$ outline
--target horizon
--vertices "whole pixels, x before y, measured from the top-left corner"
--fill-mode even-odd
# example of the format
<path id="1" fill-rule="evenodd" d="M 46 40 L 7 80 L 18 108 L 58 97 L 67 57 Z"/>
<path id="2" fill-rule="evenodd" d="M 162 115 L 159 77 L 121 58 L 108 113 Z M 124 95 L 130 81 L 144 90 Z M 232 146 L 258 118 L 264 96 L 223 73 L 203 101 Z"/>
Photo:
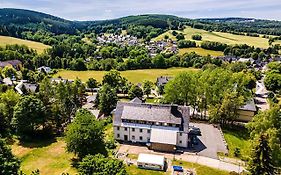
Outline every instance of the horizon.
<path id="1" fill-rule="evenodd" d="M 192 0 L 188 1 L 182 0 L 177 0 L 173 2 L 165 0 L 157 0 L 150 2 L 147 0 L 138 0 L 134 1 L 124 0 L 117 0 L 113 2 L 110 0 L 99 1 L 83 0 L 77 2 L 73 0 L 66 1 L 44 0 L 2 0 L 0 3 L 0 8 L 11 8 L 28 10 L 40 12 L 48 14 L 69 20 L 76 21 L 108 20 L 128 16 L 151 14 L 159 14 L 172 15 L 180 17 L 193 19 L 206 18 L 254 18 L 256 19 L 281 20 L 281 15 L 280 11 L 281 7 L 281 1 L 275 0 L 270 0 L 266 2 L 259 0 L 250 0 L 246 2 L 242 0 L 238 0 L 234 2 L 228 2 L 225 0 Z M 168 9 L 165 7 L 171 7 Z"/>

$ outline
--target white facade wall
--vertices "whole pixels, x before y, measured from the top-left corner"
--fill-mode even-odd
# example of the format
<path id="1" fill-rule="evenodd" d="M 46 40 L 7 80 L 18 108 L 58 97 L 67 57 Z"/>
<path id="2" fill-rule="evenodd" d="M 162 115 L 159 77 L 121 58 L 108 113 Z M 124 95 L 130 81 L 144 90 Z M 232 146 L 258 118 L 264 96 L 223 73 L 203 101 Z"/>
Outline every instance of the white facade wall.
<path id="1" fill-rule="evenodd" d="M 121 126 L 114 126 L 114 138 L 117 140 L 126 141 L 125 139 L 125 135 L 127 135 L 127 141 L 135 142 L 140 143 L 146 143 L 150 141 L 151 133 L 151 126 L 149 125 L 145 125 L 148 127 L 140 127 L 134 126 L 136 127 Z M 177 133 L 177 141 L 176 146 L 186 148 L 188 145 L 188 133 L 181 131 Z M 119 131 L 117 128 L 119 127 Z M 126 127 L 127 129 L 127 130 L 125 129 Z M 141 131 L 142 129 L 142 133 Z M 141 138 L 142 136 L 142 140 Z"/>
<path id="2" fill-rule="evenodd" d="M 151 129 L 137 128 L 130 128 L 130 138 L 131 140 L 129 141 L 136 142 L 141 142 L 146 143 L 150 141 Z"/>
<path id="3" fill-rule="evenodd" d="M 188 145 L 188 133 L 184 132 L 178 132 L 177 135 L 177 145 L 176 146 L 182 147 L 186 148 Z"/>
<path id="4" fill-rule="evenodd" d="M 114 137 L 116 140 L 120 140 L 125 141 L 125 135 L 127 135 L 128 140 L 126 141 L 136 142 L 145 143 L 149 142 L 151 133 L 151 131 L 150 127 L 145 128 L 131 127 L 119 126 L 119 130 L 118 131 L 118 126 L 114 126 Z M 126 128 L 128 129 L 125 129 Z"/>

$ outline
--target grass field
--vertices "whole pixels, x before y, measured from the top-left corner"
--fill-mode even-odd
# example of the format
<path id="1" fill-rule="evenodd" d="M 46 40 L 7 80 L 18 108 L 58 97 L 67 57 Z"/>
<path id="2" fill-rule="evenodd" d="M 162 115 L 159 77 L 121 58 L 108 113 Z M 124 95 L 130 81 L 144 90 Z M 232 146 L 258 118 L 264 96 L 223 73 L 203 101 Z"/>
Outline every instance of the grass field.
<path id="1" fill-rule="evenodd" d="M 253 37 L 240 35 L 236 35 L 228 33 L 218 32 L 211 32 L 200 29 L 195 29 L 190 27 L 186 27 L 183 31 L 176 31 L 185 35 L 185 39 L 190 40 L 192 40 L 192 35 L 196 34 L 200 34 L 202 37 L 202 41 L 198 41 L 195 42 L 199 45 L 203 41 L 213 41 L 220 42 L 228 44 L 246 44 L 257 47 L 264 48 L 269 48 L 268 39 L 259 37 Z M 172 39 L 177 39 L 170 33 L 173 31 L 168 31 L 164 33 L 153 39 L 155 40 L 159 40 L 163 39 L 165 35 L 167 35 Z"/>
<path id="2" fill-rule="evenodd" d="M 196 170 L 196 175 L 229 175 L 229 172 L 216 169 L 212 168 L 202 165 L 196 163 L 192 163 L 178 160 L 174 160 L 176 161 L 173 161 L 173 165 L 179 165 L 185 168 L 194 169 Z"/>
<path id="3" fill-rule="evenodd" d="M 193 71 L 197 69 L 191 68 L 171 68 L 169 69 L 150 69 L 134 70 L 122 71 L 120 72 L 122 76 L 126 77 L 130 82 L 135 83 L 143 82 L 145 80 L 149 80 L 153 82 L 156 82 L 156 78 L 160 76 L 174 76 L 180 72 L 187 71 Z M 80 78 L 83 82 L 87 81 L 91 77 L 96 79 L 97 81 L 101 82 L 104 75 L 106 71 L 78 71 L 62 70 L 53 76 L 56 77 L 61 76 L 62 78 L 71 79 Z"/>
<path id="4" fill-rule="evenodd" d="M 224 55 L 223 52 L 219 51 L 215 51 L 203 49 L 203 48 L 198 47 L 196 48 L 185 48 L 179 49 L 179 55 L 183 55 L 185 53 L 189 53 L 194 52 L 198 54 L 198 55 L 205 56 L 209 55 L 214 56 L 222 56 Z"/>
<path id="5" fill-rule="evenodd" d="M 22 145 L 16 142 L 12 145 L 12 150 L 15 155 L 20 158 L 21 162 L 21 169 L 24 173 L 29 174 L 35 170 L 39 168 L 40 174 L 44 175 L 51 174 L 57 174 L 68 173 L 71 175 L 77 173 L 76 169 L 71 167 L 71 159 L 75 155 L 65 152 L 65 147 L 66 145 L 62 138 L 59 138 L 55 141 L 49 141 L 30 143 L 26 143 Z"/>
<path id="6" fill-rule="evenodd" d="M 49 48 L 51 46 L 46 45 L 42 43 L 31 41 L 20 39 L 12 37 L 4 36 L 0 36 L 0 46 L 4 46 L 10 44 L 10 45 L 14 44 L 25 45 L 33 49 L 37 50 L 38 53 L 42 53 L 45 49 Z"/>
<path id="7" fill-rule="evenodd" d="M 239 148 L 240 150 L 240 156 L 237 157 L 240 158 L 243 160 L 244 160 L 249 156 L 250 150 L 250 140 L 248 131 L 245 129 L 229 129 L 223 128 L 223 131 L 225 139 L 228 145 L 229 151 L 229 157 L 235 157 L 234 153 L 236 148 Z"/>
<path id="8" fill-rule="evenodd" d="M 164 172 L 162 171 L 156 171 L 150 170 L 140 169 L 136 166 L 134 165 L 130 165 L 132 166 L 127 166 L 126 169 L 129 175 L 168 175 L 168 174 L 170 175 L 171 173 Z"/>
<path id="9" fill-rule="evenodd" d="M 281 45 L 281 40 L 278 40 L 272 43 L 274 44 L 272 45 L 277 44 Z"/>

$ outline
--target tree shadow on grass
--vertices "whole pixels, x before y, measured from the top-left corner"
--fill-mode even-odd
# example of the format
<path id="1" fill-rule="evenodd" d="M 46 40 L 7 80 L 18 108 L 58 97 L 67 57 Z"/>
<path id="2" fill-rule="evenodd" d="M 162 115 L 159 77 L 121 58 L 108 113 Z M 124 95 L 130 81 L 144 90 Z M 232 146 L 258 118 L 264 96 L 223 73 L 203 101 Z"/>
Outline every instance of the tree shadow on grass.
<path id="1" fill-rule="evenodd" d="M 81 160 L 79 158 L 75 157 L 71 159 L 71 166 L 77 169 L 78 169 L 79 163 Z"/>
<path id="2" fill-rule="evenodd" d="M 47 138 L 39 139 L 41 138 L 32 139 L 24 140 L 20 140 L 19 145 L 24 147 L 33 148 L 39 148 L 46 147 L 52 144 L 53 143 L 54 143 L 58 140 L 54 137 L 52 138 Z"/>
<path id="3" fill-rule="evenodd" d="M 250 136 L 250 134 L 248 130 L 247 129 L 247 128 L 240 126 L 229 126 L 227 127 L 223 127 L 222 129 L 224 133 L 227 133 L 232 135 L 238 138 L 245 140 L 249 140 Z"/>

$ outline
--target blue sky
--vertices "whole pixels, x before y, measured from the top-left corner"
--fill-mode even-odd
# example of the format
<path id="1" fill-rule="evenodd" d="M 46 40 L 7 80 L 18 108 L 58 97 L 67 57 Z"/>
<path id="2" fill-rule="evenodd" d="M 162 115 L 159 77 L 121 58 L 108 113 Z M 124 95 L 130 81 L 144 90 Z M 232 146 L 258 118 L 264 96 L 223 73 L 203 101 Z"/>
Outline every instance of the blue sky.
<path id="1" fill-rule="evenodd" d="M 129 15 L 148 14 L 169 14 L 191 18 L 202 18 L 209 17 L 207 18 L 222 17 L 251 17 L 263 19 L 270 19 L 281 20 L 281 0 L 0 0 L 0 8 L 21 8 L 39 11 L 72 20 L 91 20 L 110 19 Z"/>

